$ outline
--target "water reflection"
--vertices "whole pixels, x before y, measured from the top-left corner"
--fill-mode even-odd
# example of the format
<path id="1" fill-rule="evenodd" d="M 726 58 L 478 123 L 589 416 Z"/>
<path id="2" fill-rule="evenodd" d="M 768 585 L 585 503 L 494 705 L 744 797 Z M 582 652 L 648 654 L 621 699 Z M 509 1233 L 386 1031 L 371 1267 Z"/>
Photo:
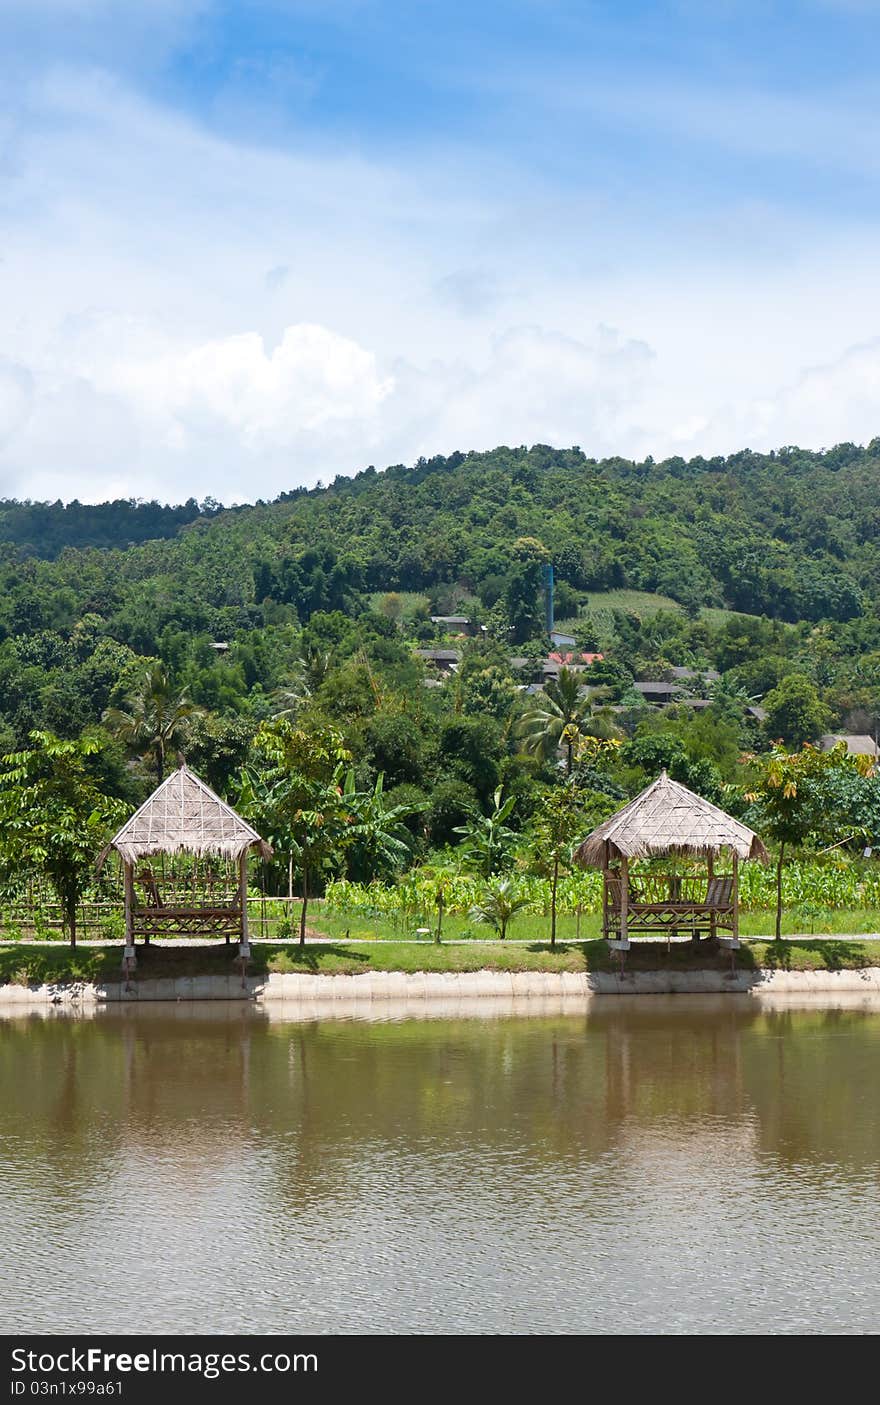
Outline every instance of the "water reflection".
<path id="1" fill-rule="evenodd" d="M 880 1236 L 872 1209 L 880 1163 L 880 1111 L 876 1101 L 880 1015 L 868 1006 L 800 1009 L 728 998 L 616 998 L 523 1019 L 498 1006 L 479 1018 L 317 1020 L 300 1013 L 235 1005 L 126 1007 L 85 1018 L 31 1016 L 0 1020 L 0 1155 L 3 1165 L 1 1311 L 8 1326 L 41 1331 L 708 1331 L 876 1331 Z"/>

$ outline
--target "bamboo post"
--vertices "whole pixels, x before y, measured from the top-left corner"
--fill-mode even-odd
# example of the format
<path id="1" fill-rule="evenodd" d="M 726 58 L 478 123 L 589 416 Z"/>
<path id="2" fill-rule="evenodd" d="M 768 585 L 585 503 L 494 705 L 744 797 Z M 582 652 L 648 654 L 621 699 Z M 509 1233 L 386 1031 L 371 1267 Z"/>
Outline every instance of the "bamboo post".
<path id="1" fill-rule="evenodd" d="M 708 871 L 708 884 L 707 897 L 713 890 L 714 864 L 714 857 L 711 850 L 708 855 L 707 869 Z M 716 915 L 714 905 L 710 911 L 709 921 L 710 923 L 710 941 L 714 942 L 717 934 Z"/>
<path id="2" fill-rule="evenodd" d="M 626 943 L 628 939 L 627 929 L 628 925 L 628 860 L 626 856 L 621 856 L 620 875 L 621 890 L 620 901 L 620 941 Z"/>
<path id="3" fill-rule="evenodd" d="M 603 930 L 603 937 L 606 941 L 609 935 L 608 924 L 608 895 L 609 873 L 607 866 L 603 868 L 603 910 L 602 914 Z"/>
<path id="4" fill-rule="evenodd" d="M 609 924 L 608 920 L 609 904 L 609 865 L 610 859 L 608 842 L 606 840 L 604 848 L 603 877 L 603 938 L 607 941 L 609 937 Z"/>
<path id="5" fill-rule="evenodd" d="M 132 913 L 136 904 L 136 892 L 134 878 L 134 863 L 132 862 L 130 874 Z M 151 920 L 148 918 L 143 930 L 144 946 L 146 947 L 150 946 L 151 924 Z M 164 855 L 160 855 L 162 870 L 162 886 L 164 892 L 165 882 Z M 151 863 L 151 871 L 154 871 L 153 865 L 154 859 Z M 149 898 L 149 904 L 152 905 L 152 898 Z"/>
<path id="6" fill-rule="evenodd" d="M 734 850 L 733 855 L 733 873 L 732 896 L 733 903 L 732 920 L 732 932 L 734 940 L 738 945 L 739 939 L 739 889 L 738 856 Z"/>
<path id="7" fill-rule="evenodd" d="M 123 862 L 124 884 L 125 945 L 134 946 L 134 892 L 133 867 L 131 863 L 125 860 Z"/>
<path id="8" fill-rule="evenodd" d="M 134 938 L 134 894 L 133 867 L 130 862 L 123 860 L 124 889 L 124 907 L 125 931 L 122 967 L 125 978 L 125 987 L 127 992 L 131 987 L 131 978 L 136 965 Z"/>
<path id="9" fill-rule="evenodd" d="M 249 933 L 247 907 L 247 849 L 242 854 L 240 861 L 239 883 L 241 914 L 240 921 L 240 938 L 242 945 L 247 945 L 249 940 Z M 227 943 L 229 939 L 227 935 Z"/>
<path id="10" fill-rule="evenodd" d="M 248 850 L 244 849 L 240 857 L 239 864 L 240 939 L 238 958 L 241 972 L 241 983 L 242 989 L 246 989 L 246 981 L 247 969 L 250 956 L 249 933 L 247 907 L 247 870 Z M 227 933 L 227 944 L 229 938 Z"/>

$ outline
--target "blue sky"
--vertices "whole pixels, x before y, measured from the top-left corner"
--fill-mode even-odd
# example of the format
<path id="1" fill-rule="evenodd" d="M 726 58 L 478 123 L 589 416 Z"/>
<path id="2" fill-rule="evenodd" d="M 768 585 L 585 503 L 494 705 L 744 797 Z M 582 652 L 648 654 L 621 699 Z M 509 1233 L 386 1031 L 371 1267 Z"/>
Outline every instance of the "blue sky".
<path id="1" fill-rule="evenodd" d="M 815 447 L 880 433 L 880 287 L 874 270 L 880 221 L 880 118 L 876 88 L 880 0 L 680 0 L 676 3 L 393 3 L 389 0 L 256 0 L 252 3 L 170 0 L 0 0 L 0 492 L 22 496 L 204 495 L 242 501 L 363 467 L 502 442 L 577 443 L 592 454 L 709 453 L 795 442 Z"/>

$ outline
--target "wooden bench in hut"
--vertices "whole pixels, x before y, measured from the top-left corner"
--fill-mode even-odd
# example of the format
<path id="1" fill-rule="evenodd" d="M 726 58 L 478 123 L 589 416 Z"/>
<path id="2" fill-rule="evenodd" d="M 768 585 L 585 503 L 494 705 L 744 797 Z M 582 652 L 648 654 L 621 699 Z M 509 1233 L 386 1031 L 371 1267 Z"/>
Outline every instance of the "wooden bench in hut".
<path id="1" fill-rule="evenodd" d="M 575 861 L 584 866 L 600 867 L 603 872 L 603 934 L 613 949 L 624 954 L 633 935 L 660 937 L 687 935 L 697 943 L 703 935 L 735 948 L 739 945 L 739 861 L 746 859 L 767 860 L 767 851 L 759 838 L 746 825 L 667 776 L 665 770 L 657 780 L 590 834 L 575 852 Z M 706 860 L 705 875 L 660 873 L 645 865 L 673 855 Z M 730 860 L 730 873 L 716 873 L 715 864 L 720 858 Z"/>

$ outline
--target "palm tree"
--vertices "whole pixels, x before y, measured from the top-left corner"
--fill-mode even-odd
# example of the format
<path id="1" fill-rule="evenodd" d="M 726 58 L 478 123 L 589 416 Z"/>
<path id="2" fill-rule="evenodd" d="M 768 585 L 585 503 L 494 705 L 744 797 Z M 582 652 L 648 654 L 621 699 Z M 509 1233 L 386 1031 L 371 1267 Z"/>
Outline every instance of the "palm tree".
<path id="1" fill-rule="evenodd" d="M 285 683 L 274 690 L 269 699 L 270 708 L 269 715 L 273 720 L 278 719 L 296 720 L 305 702 L 312 697 L 312 690 L 307 680 L 307 666 L 304 660 L 300 659 L 295 662 Z"/>
<path id="2" fill-rule="evenodd" d="M 509 878 L 488 880 L 482 898 L 470 910 L 469 915 L 472 921 L 491 925 L 498 932 L 500 940 L 505 940 L 508 923 L 513 916 L 527 906 L 529 899 L 518 891 L 513 880 Z"/>
<path id="3" fill-rule="evenodd" d="M 616 714 L 608 703 L 600 702 L 598 706 L 594 704 L 592 712 L 582 728 L 577 749 L 577 760 L 585 749 L 589 752 L 590 745 L 597 742 L 622 741 L 626 735 L 618 725 Z"/>
<path id="4" fill-rule="evenodd" d="M 582 696 L 578 675 L 563 666 L 556 680 L 548 681 L 542 694 L 536 695 L 530 707 L 524 714 L 517 729 L 525 750 L 548 759 L 561 745 L 566 748 L 566 775 L 571 776 L 575 745 L 579 737 L 586 734 L 591 708 L 589 697 Z"/>
<path id="5" fill-rule="evenodd" d="M 187 739 L 187 721 L 201 711 L 190 700 L 185 690 L 175 691 L 164 665 L 156 664 L 149 669 L 139 684 L 127 697 L 128 709 L 110 708 L 102 716 L 108 730 L 116 736 L 134 753 L 151 762 L 160 783 L 165 779 L 167 753 L 181 747 Z"/>

